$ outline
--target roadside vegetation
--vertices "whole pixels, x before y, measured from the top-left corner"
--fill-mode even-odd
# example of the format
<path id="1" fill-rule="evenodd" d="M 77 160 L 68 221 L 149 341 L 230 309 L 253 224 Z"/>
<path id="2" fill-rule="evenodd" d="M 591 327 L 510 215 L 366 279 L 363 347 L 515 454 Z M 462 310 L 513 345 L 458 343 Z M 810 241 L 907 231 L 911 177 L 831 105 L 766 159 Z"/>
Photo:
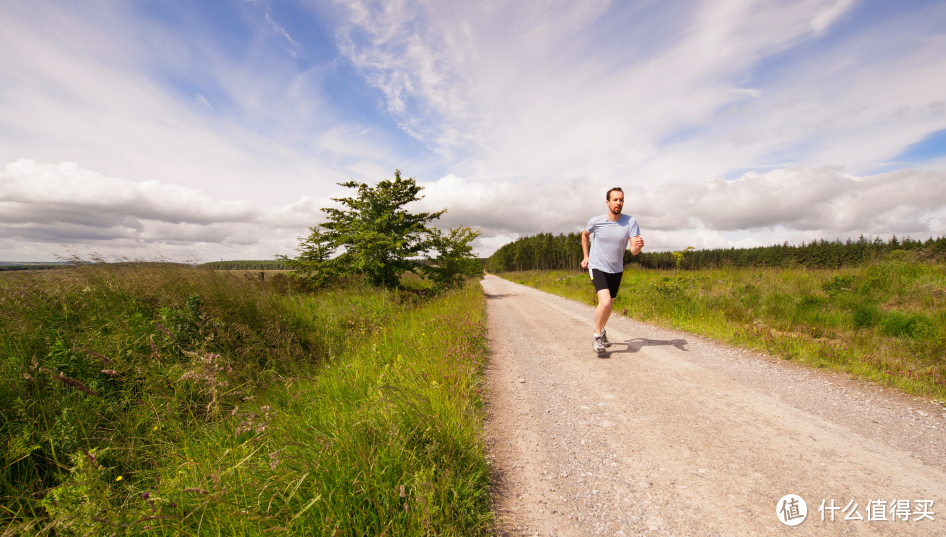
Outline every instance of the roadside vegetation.
<path id="1" fill-rule="evenodd" d="M 264 279 L 181 264 L 76 259 L 72 269 L 16 274 L 0 280 L 0 434 L 4 459 L 0 482 L 0 522 L 6 535 L 268 535 L 479 535 L 492 528 L 488 494 L 489 472 L 482 445 L 482 368 L 487 355 L 483 295 L 476 285 L 463 285 L 474 272 L 467 244 L 476 234 L 464 228 L 446 233 L 426 228 L 420 237 L 435 268 L 420 275 L 409 271 L 379 279 L 350 262 L 319 261 L 332 265 L 331 278 L 275 274 Z M 461 261 L 452 264 L 439 248 L 445 248 Z"/>
<path id="2" fill-rule="evenodd" d="M 649 270 L 627 265 L 614 312 L 640 320 L 698 334 L 815 367 L 837 369 L 915 394 L 946 399 L 946 265 L 933 261 L 922 251 L 895 250 L 874 261 L 837 269 L 737 267 L 696 270 Z M 502 278 L 593 305 L 597 300 L 586 272 L 554 271 L 502 272 Z"/>
<path id="3" fill-rule="evenodd" d="M 465 535 L 485 532 L 489 524 L 487 469 L 479 438 L 481 369 L 486 354 L 481 293 L 473 286 L 425 300 L 422 290 L 383 291 L 357 281 L 312 293 L 290 291 L 286 277 L 258 280 L 174 265 L 128 263 L 120 265 L 98 264 L 0 282 L 0 350 L 4 359 L 0 391 L 0 430 L 3 436 L 2 521 L 16 533 L 87 534 L 258 535 L 267 530 L 304 534 L 420 534 Z M 429 285 L 414 277 L 413 288 Z"/>

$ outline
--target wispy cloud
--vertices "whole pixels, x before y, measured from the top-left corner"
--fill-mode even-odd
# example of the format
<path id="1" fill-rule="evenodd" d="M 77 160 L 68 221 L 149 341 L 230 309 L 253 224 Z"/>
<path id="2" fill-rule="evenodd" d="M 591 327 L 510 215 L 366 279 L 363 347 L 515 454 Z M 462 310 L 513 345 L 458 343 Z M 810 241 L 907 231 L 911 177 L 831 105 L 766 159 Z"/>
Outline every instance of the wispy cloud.
<path id="1" fill-rule="evenodd" d="M 272 18 L 270 11 L 268 9 L 264 12 L 265 16 L 265 20 L 276 33 L 285 39 L 292 48 L 293 49 L 289 51 L 294 58 L 297 57 L 295 52 L 301 48 L 300 44 L 296 42 L 288 32 Z"/>
<path id="2" fill-rule="evenodd" d="M 864 173 L 946 121 L 946 117 L 930 110 L 943 97 L 932 82 L 946 72 L 942 39 L 916 40 L 907 25 L 925 34 L 936 31 L 921 22 L 922 13 L 908 13 L 827 44 L 820 39 L 857 6 L 849 0 L 810 0 L 798 2 L 763 2 L 743 0 L 680 4 L 592 5 L 578 14 L 573 2 L 546 2 L 540 8 L 505 2 L 470 5 L 414 2 L 380 3 L 348 1 L 349 17 L 338 34 L 343 52 L 371 84 L 383 91 L 389 112 L 408 133 L 458 158 L 454 173 L 480 177 L 628 177 L 641 184 L 718 176 L 735 169 L 786 162 L 797 165 L 845 165 Z M 817 42 L 819 55 L 810 54 Z"/>

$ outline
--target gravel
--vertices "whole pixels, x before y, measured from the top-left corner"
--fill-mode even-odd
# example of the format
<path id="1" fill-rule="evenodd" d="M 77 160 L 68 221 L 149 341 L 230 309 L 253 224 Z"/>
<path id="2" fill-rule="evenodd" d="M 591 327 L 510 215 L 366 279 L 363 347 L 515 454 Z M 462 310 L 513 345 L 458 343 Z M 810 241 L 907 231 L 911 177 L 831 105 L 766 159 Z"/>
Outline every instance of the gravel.
<path id="1" fill-rule="evenodd" d="M 492 358 L 488 367 L 489 407 L 487 434 L 494 477 L 494 507 L 500 518 L 499 535 L 742 535 L 791 531 L 823 535 L 945 535 L 942 516 L 915 522 L 867 521 L 867 501 L 883 499 L 935 500 L 933 511 L 946 499 L 946 466 L 944 462 L 946 411 L 941 405 L 835 374 L 735 348 L 690 334 L 659 328 L 615 315 L 608 324 L 611 352 L 601 359 L 591 350 L 591 307 L 489 276 L 482 283 L 487 296 Z M 795 529 L 782 525 L 774 514 L 780 497 L 797 493 L 808 501 L 808 519 Z M 845 505 L 854 498 L 865 521 L 822 521 L 818 509 L 823 499 Z"/>

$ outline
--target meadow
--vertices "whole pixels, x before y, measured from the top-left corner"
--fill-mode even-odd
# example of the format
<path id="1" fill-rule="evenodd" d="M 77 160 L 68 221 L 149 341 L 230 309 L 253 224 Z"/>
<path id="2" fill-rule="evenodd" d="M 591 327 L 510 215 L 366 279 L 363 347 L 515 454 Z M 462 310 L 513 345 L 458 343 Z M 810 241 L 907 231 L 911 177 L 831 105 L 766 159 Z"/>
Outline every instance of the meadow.
<path id="1" fill-rule="evenodd" d="M 0 519 L 7 535 L 268 535 L 479 535 L 492 528 L 488 494 L 489 472 L 481 437 L 483 365 L 487 355 L 483 296 L 477 285 L 434 295 L 422 279 L 405 280 L 406 290 L 383 290 L 352 279 L 324 289 L 310 289 L 281 275 L 258 278 L 173 264 L 128 262 L 115 264 L 93 263 L 66 270 L 24 273 L 0 279 L 0 424 L 4 461 L 0 485 Z"/>
<path id="2" fill-rule="evenodd" d="M 614 312 L 653 324 L 679 329 L 814 367 L 842 371 L 914 394 L 946 400 L 946 265 L 921 259 L 901 250 L 875 262 L 835 269 L 779 268 L 723 268 L 686 271 L 643 269 L 627 265 Z M 500 277 L 592 305 L 597 301 L 587 272 L 553 271 L 501 272 Z"/>

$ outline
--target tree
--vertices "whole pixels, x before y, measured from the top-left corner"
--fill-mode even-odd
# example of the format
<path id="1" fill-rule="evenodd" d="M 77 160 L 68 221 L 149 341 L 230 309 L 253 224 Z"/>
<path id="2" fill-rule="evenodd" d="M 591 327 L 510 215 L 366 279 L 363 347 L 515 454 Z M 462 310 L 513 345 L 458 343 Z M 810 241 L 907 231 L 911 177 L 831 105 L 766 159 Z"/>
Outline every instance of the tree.
<path id="1" fill-rule="evenodd" d="M 400 276 L 407 271 L 413 272 L 418 263 L 410 259 L 427 249 L 426 224 L 442 215 L 446 210 L 433 213 L 422 213 L 412 214 L 404 209 L 406 204 L 423 199 L 418 194 L 424 188 L 417 185 L 414 178 L 402 179 L 400 171 L 396 169 L 394 181 L 385 180 L 372 187 L 366 184 L 350 181 L 339 185 L 358 190 L 358 197 L 332 198 L 348 209 L 323 208 L 329 219 L 323 226 L 334 241 L 335 247 L 344 247 L 345 251 L 332 261 L 342 274 L 364 274 L 373 285 L 394 288 L 400 286 Z"/>
<path id="2" fill-rule="evenodd" d="M 276 256 L 297 270 L 297 274 L 320 285 L 341 276 L 364 275 L 372 285 L 394 288 L 400 286 L 400 277 L 405 272 L 416 272 L 420 264 L 415 259 L 431 247 L 427 223 L 439 217 L 447 211 L 413 214 L 404 209 L 405 205 L 423 198 L 418 193 L 424 188 L 417 185 L 414 178 L 403 179 L 396 169 L 394 181 L 385 180 L 372 187 L 366 184 L 350 181 L 339 185 L 358 190 L 358 197 L 332 198 L 344 208 L 322 208 L 328 219 L 323 225 L 310 228 L 311 234 L 300 242 L 298 258 L 290 260 L 284 256 Z M 341 249 L 342 254 L 331 257 Z"/>
<path id="3" fill-rule="evenodd" d="M 464 275 L 474 276 L 483 272 L 483 268 L 479 260 L 474 257 L 472 248 L 469 244 L 480 235 L 480 231 L 474 231 L 467 227 L 458 227 L 445 232 L 436 228 L 428 228 L 428 251 L 424 254 L 430 264 L 421 267 L 423 272 L 434 284 L 440 290 L 457 287 L 462 285 Z"/>
<path id="4" fill-rule="evenodd" d="M 692 246 L 687 246 L 684 250 L 680 251 L 675 251 L 671 253 L 674 259 L 676 267 L 678 270 L 680 269 L 686 253 L 695 249 L 696 248 Z"/>
<path id="5" fill-rule="evenodd" d="M 310 233 L 309 237 L 299 237 L 301 243 L 297 249 L 299 256 L 293 259 L 283 255 L 276 255 L 277 259 L 283 262 L 298 275 L 317 285 L 323 285 L 332 279 L 337 275 L 337 267 L 330 260 L 331 256 L 337 249 L 334 237 L 317 226 L 309 227 Z"/>

